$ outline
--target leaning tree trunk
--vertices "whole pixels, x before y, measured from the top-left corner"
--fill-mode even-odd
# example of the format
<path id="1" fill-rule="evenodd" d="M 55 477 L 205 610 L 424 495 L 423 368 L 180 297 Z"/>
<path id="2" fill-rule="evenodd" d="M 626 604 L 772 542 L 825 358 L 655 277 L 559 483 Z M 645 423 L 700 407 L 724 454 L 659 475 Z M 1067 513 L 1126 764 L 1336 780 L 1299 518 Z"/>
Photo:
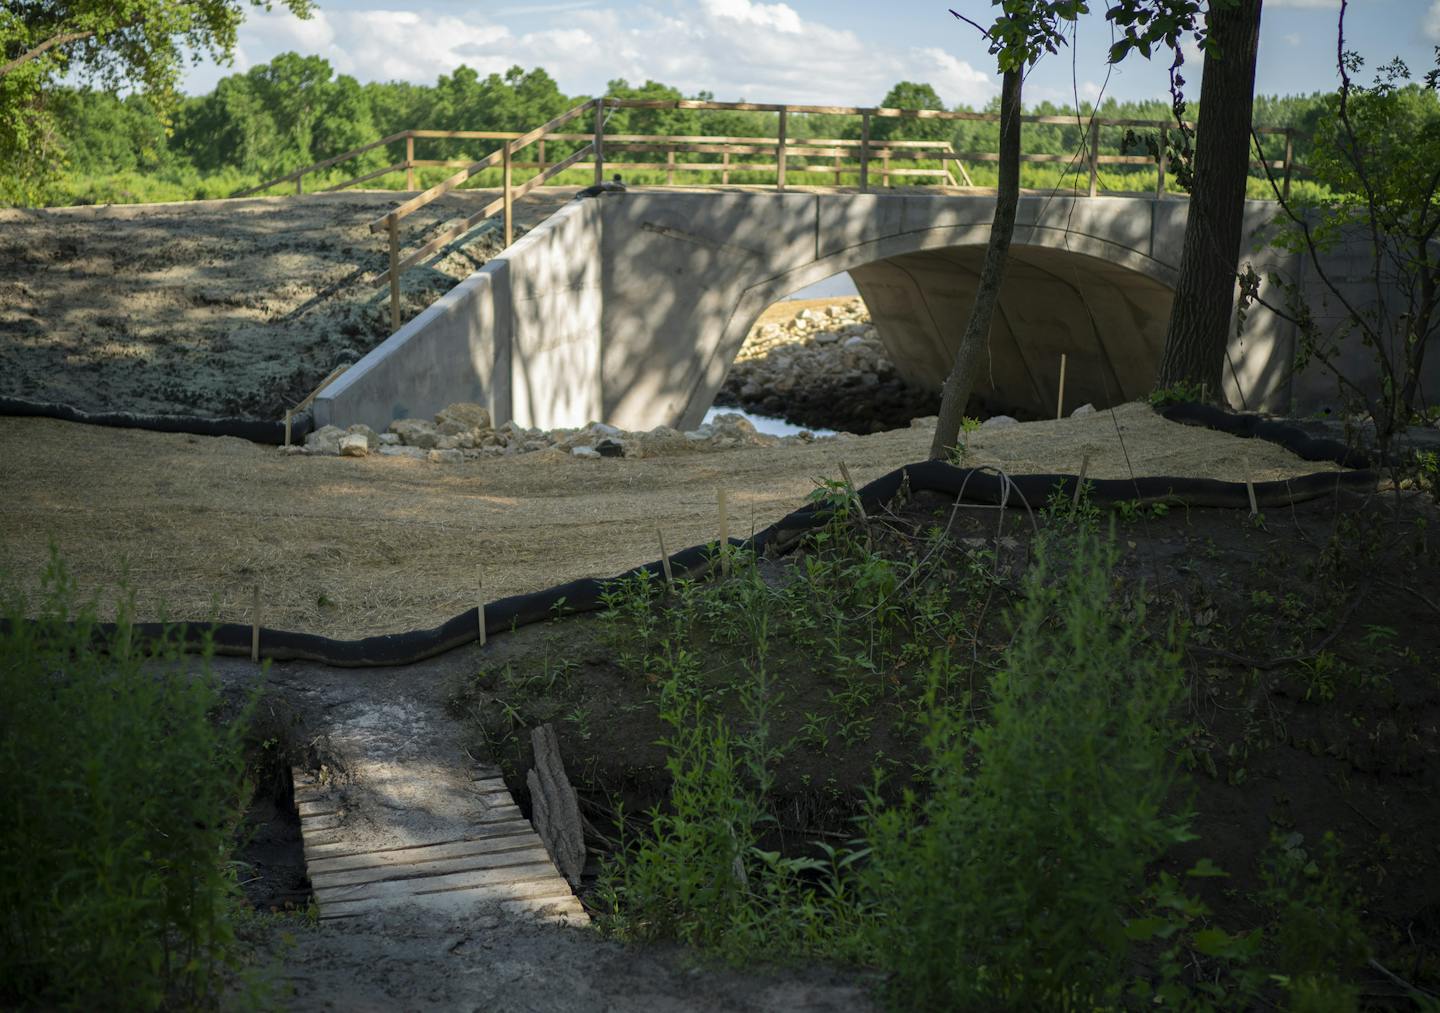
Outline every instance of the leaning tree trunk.
<path id="1" fill-rule="evenodd" d="M 944 385 L 936 430 L 930 451 L 931 459 L 944 458 L 957 443 L 964 411 L 977 379 L 1007 261 L 1018 207 L 1020 156 L 1022 67 L 1005 71 L 1002 84 L 997 199 L 990 237 L 973 308 L 956 354 L 953 367 Z"/>
<path id="2" fill-rule="evenodd" d="M 1188 385 L 1222 401 L 1222 377 L 1233 309 L 1249 165 L 1253 94 L 1262 0 L 1240 0 L 1236 5 L 1213 10 L 1206 16 L 1210 34 L 1220 52 L 1205 56 L 1194 157 L 1194 177 L 1178 279 L 1157 384 L 1160 389 Z"/>

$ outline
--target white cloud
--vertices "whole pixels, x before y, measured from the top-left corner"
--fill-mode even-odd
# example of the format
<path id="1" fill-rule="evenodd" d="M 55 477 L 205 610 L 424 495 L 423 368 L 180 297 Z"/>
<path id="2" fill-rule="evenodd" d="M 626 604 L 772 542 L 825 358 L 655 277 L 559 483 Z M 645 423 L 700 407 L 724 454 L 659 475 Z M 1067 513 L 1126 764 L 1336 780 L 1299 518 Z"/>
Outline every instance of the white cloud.
<path id="1" fill-rule="evenodd" d="M 1288 33 L 1281 38 L 1289 47 L 1299 47 L 1302 43 L 1302 37 L 1297 33 Z"/>
<path id="2" fill-rule="evenodd" d="M 1440 0 L 1433 0 L 1425 17 L 1423 29 L 1425 36 L 1433 41 L 1440 42 Z"/>
<path id="3" fill-rule="evenodd" d="M 338 71 L 366 80 L 404 80 L 426 84 L 466 63 L 483 75 L 515 66 L 544 67 L 568 93 L 599 93 L 610 79 L 625 78 L 635 85 L 651 78 L 675 86 L 688 95 L 705 89 L 723 100 L 866 105 L 878 103 L 891 85 L 901 80 L 928 81 L 948 104 L 982 104 L 998 91 L 996 79 L 937 46 L 887 47 L 818 20 L 805 19 L 789 4 L 747 0 L 654 0 L 622 10 L 571 0 L 525 17 L 536 28 L 518 31 L 500 14 L 455 15 L 427 9 L 330 9 L 305 22 L 284 11 L 253 12 L 241 28 L 237 58 L 252 66 L 287 50 L 324 56 Z M 203 65 L 185 83 L 191 92 L 207 91 L 223 72 Z"/>

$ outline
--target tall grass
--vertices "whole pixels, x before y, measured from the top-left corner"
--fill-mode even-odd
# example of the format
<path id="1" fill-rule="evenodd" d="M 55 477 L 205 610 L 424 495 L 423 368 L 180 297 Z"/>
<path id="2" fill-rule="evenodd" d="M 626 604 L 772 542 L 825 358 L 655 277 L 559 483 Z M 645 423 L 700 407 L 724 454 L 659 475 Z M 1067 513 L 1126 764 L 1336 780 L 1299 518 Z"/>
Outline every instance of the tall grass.
<path id="1" fill-rule="evenodd" d="M 95 604 L 79 604 L 73 582 L 53 555 L 33 604 L 18 592 L 0 589 L 0 778 L 0 1005 L 113 1009 L 190 1008 L 210 1000 L 218 971 L 233 951 L 232 910 L 237 894 L 229 856 L 245 790 L 240 734 L 246 715 L 228 724 L 215 720 L 222 700 L 206 658 L 184 658 L 175 644 L 141 645 L 133 635 L 128 605 L 121 606 L 118 629 L 107 653 L 95 648 Z"/>
<path id="2" fill-rule="evenodd" d="M 1182 687 L 1180 660 L 1171 645 L 1146 640 L 1143 608 L 1126 615 L 1112 597 L 1113 544 L 1082 528 L 1076 529 L 1063 554 L 1052 547 L 1025 578 L 1025 598 L 1014 615 L 1014 638 L 1001 670 L 991 677 L 989 719 L 979 724 L 957 709 L 930 708 L 926 744 L 930 759 L 926 793 L 909 793 L 901 806 L 874 811 L 867 831 L 872 853 L 865 875 L 880 912 L 873 926 L 880 962 L 893 970 L 893 998 L 904 1008 L 998 1008 L 1088 1009 L 1118 999 L 1127 950 L 1126 909 L 1145 887 L 1145 867 L 1185 834 L 1186 819 L 1165 814 L 1164 805 L 1174 775 L 1172 713 Z"/>

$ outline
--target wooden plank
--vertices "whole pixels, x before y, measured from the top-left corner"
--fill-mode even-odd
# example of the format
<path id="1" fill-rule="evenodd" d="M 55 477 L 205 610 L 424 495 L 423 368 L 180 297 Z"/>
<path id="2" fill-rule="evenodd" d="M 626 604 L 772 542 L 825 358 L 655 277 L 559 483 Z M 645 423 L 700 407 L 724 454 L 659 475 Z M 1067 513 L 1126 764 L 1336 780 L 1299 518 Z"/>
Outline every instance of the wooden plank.
<path id="1" fill-rule="evenodd" d="M 343 823 L 343 818 L 340 813 L 331 813 L 301 818 L 302 833 L 311 834 L 317 834 L 338 829 Z"/>
<path id="2" fill-rule="evenodd" d="M 497 776 L 477 779 L 472 782 L 472 789 L 482 794 L 508 792 L 508 788 L 503 778 Z"/>
<path id="3" fill-rule="evenodd" d="M 392 173 L 404 170 L 405 164 L 400 162 L 370 173 L 343 182 L 326 188 L 319 192 L 329 193 L 338 191 L 350 186 L 377 178 Z"/>
<path id="4" fill-rule="evenodd" d="M 511 884 L 540 883 L 552 890 L 569 892 L 569 888 L 547 856 L 541 860 L 530 860 L 488 868 L 459 871 L 420 879 L 396 879 L 315 890 L 315 899 L 322 908 L 337 903 L 380 900 L 392 902 L 420 894 L 492 888 Z"/>
<path id="5" fill-rule="evenodd" d="M 328 861 L 341 858 L 360 857 L 372 858 L 376 856 L 393 855 L 398 856 L 396 860 L 404 860 L 403 853 L 451 842 L 436 842 L 402 845 L 381 849 L 356 847 L 352 841 L 338 840 L 334 844 L 324 845 L 306 839 L 305 846 L 307 861 Z M 519 818 L 506 821 L 492 821 L 474 828 L 455 841 L 473 841 L 512 835 L 516 833 L 534 831 L 528 821 Z"/>
<path id="6" fill-rule="evenodd" d="M 580 901 L 573 896 L 550 898 L 526 898 L 504 901 L 499 904 L 500 908 L 512 914 L 528 915 L 545 921 L 590 923 L 590 916 Z"/>
<path id="7" fill-rule="evenodd" d="M 396 850 L 375 851 L 333 858 L 318 858 L 306 864 L 311 875 L 327 875 L 358 870 L 391 868 L 425 864 L 430 861 L 457 858 L 523 846 L 544 846 L 538 836 L 527 823 L 507 833 L 442 842 Z"/>
<path id="8" fill-rule="evenodd" d="M 524 817 L 518 807 L 513 804 L 496 806 L 490 809 L 475 821 L 480 824 L 485 824 L 505 821 Z"/>
<path id="9" fill-rule="evenodd" d="M 329 896 L 334 891 L 378 883 L 436 881 L 443 877 L 467 872 L 498 869 L 547 862 L 550 858 L 543 844 L 522 843 L 506 850 L 492 850 L 446 858 L 435 858 L 416 863 L 344 870 L 321 874 L 311 871 L 310 878 L 317 897 Z"/>
<path id="10" fill-rule="evenodd" d="M 544 879 L 524 881 L 495 882 L 445 890 L 404 895 L 333 901 L 320 907 L 321 921 L 374 912 L 400 902 L 408 902 L 437 913 L 468 913 L 479 905 L 544 899 L 561 900 L 573 896 L 568 884 L 552 868 L 550 876 Z"/>

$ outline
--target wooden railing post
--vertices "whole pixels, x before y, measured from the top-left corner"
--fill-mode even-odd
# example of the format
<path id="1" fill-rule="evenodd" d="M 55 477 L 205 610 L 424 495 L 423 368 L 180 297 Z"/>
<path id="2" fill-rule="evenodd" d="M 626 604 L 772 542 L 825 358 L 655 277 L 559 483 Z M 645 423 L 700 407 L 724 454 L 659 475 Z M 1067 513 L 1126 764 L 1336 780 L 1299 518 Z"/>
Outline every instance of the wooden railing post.
<path id="1" fill-rule="evenodd" d="M 838 153 L 834 157 L 833 161 L 834 167 L 834 185 L 838 188 L 841 184 L 841 159 Z"/>
<path id="2" fill-rule="evenodd" d="M 730 181 L 730 153 L 728 149 L 722 152 L 722 185 L 728 185 Z"/>
<path id="3" fill-rule="evenodd" d="M 1168 132 L 1165 126 L 1161 126 L 1159 136 L 1159 147 L 1157 167 L 1157 177 L 1156 194 L 1157 198 L 1162 197 L 1165 192 L 1166 176 L 1168 164 Z"/>
<path id="4" fill-rule="evenodd" d="M 539 172 L 543 173 L 547 166 L 545 144 L 544 137 L 538 141 L 538 152 Z"/>
<path id="5" fill-rule="evenodd" d="M 778 132 L 778 140 L 776 152 L 777 162 L 777 189 L 784 190 L 786 186 L 786 163 L 787 129 L 787 110 L 783 108 L 779 111 Z"/>
<path id="6" fill-rule="evenodd" d="M 674 186 L 675 180 L 675 148 L 672 144 L 667 151 L 666 186 Z"/>
<path id="7" fill-rule="evenodd" d="M 400 326 L 399 242 L 398 237 L 398 221 L 391 216 L 387 221 L 389 256 L 389 279 L 392 332 L 398 330 Z"/>
<path id="8" fill-rule="evenodd" d="M 1283 172 L 1282 195 L 1287 202 L 1290 196 L 1293 161 L 1293 131 L 1287 127 L 1285 131 L 1285 143 Z"/>
<path id="9" fill-rule="evenodd" d="M 882 170 L 882 188 L 890 188 L 890 176 L 889 172 L 890 164 L 890 150 L 888 147 L 881 150 Z"/>
<path id="10" fill-rule="evenodd" d="M 868 176 L 871 123 L 870 112 L 862 113 L 859 182 L 859 189 L 863 193 L 868 191 Z"/>
<path id="11" fill-rule="evenodd" d="M 504 248 L 508 248 L 513 243 L 513 215 L 512 182 L 513 141 L 506 141 L 503 150 L 503 218 Z"/>
<path id="12" fill-rule="evenodd" d="M 1098 167 L 1099 121 L 1098 117 L 1092 115 L 1089 133 L 1089 196 L 1095 198 L 1098 194 Z"/>
<path id="13" fill-rule="evenodd" d="M 296 175 L 295 184 L 296 182 L 296 195 L 303 195 L 303 171 Z"/>
<path id="14" fill-rule="evenodd" d="M 414 168 L 414 136 L 406 134 L 406 188 L 407 192 L 415 192 L 416 186 Z"/>
<path id="15" fill-rule="evenodd" d="M 594 163 L 594 182 L 597 186 L 604 180 L 603 134 L 604 130 L 604 112 L 605 100 L 601 98 L 595 100 L 595 119 L 593 145 Z"/>

